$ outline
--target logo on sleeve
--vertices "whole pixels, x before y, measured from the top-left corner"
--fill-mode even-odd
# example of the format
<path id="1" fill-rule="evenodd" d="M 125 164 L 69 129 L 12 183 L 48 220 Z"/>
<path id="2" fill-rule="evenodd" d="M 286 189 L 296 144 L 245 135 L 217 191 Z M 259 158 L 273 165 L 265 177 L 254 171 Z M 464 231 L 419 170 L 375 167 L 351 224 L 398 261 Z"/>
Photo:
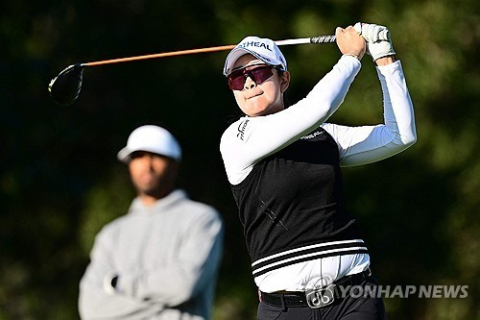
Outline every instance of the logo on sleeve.
<path id="1" fill-rule="evenodd" d="M 247 119 L 241 122 L 240 123 L 237 129 L 238 129 L 237 138 L 238 138 L 243 141 L 245 138 L 245 131 L 248 124 L 250 120 Z"/>

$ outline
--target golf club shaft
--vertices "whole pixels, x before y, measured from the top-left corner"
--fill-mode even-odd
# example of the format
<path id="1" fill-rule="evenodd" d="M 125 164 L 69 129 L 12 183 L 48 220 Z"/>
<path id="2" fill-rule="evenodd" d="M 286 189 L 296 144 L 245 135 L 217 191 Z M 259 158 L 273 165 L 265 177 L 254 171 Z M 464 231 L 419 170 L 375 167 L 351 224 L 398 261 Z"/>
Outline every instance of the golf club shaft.
<path id="1" fill-rule="evenodd" d="M 237 45 L 225 45 L 223 46 L 219 46 L 206 48 L 185 50 L 162 53 L 145 55 L 113 59 L 97 61 L 93 62 L 81 63 L 78 65 L 81 67 L 88 67 L 111 64 L 151 59 L 167 57 L 200 53 L 213 52 L 229 50 L 233 49 Z M 327 36 L 322 36 L 307 38 L 302 38 L 285 40 L 275 41 L 276 44 L 280 46 L 287 45 L 306 44 L 310 43 L 317 44 L 326 43 L 330 43 L 335 41 L 335 36 L 331 35 L 325 35 Z"/>

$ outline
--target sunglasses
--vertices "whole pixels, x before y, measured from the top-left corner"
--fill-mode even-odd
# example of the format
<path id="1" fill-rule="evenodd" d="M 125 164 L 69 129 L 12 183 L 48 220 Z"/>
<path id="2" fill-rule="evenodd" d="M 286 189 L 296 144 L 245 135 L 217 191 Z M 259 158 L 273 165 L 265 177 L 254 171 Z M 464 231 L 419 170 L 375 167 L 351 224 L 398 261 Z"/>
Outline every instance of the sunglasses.
<path id="1" fill-rule="evenodd" d="M 264 82 L 272 76 L 273 76 L 273 71 L 274 67 L 265 65 L 257 68 L 248 70 L 242 69 L 232 72 L 228 77 L 228 84 L 231 90 L 243 90 L 246 79 L 249 77 L 258 85 L 262 84 Z"/>

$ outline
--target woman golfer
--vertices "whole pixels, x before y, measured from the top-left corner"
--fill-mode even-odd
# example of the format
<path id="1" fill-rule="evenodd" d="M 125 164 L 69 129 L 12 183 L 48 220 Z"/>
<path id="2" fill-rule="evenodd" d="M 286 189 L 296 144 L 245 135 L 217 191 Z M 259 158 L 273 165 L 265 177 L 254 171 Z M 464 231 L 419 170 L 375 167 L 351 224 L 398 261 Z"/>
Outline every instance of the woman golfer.
<path id="1" fill-rule="evenodd" d="M 227 56 L 223 71 L 240 109 L 245 115 L 230 126 L 223 134 L 220 147 L 228 179 L 239 210 L 249 253 L 251 257 L 254 280 L 259 289 L 260 302 L 257 314 L 259 319 L 384 319 L 385 313 L 382 297 L 372 293 L 377 283 L 371 276 L 368 249 L 361 237 L 356 222 L 346 213 L 342 185 L 341 166 L 361 165 L 390 157 L 406 149 L 416 141 L 413 106 L 409 95 L 400 61 L 395 61 L 395 55 L 387 28 L 372 24 L 356 24 L 345 29 L 336 28 L 336 40 L 342 56 L 329 72 L 304 99 L 288 107 L 284 104 L 283 95 L 290 83 L 290 76 L 284 56 L 272 40 L 250 36 L 241 41 Z M 360 61 L 366 51 L 374 59 L 383 94 L 384 124 L 373 126 L 349 127 L 326 122 L 341 104 L 361 66 Z"/>

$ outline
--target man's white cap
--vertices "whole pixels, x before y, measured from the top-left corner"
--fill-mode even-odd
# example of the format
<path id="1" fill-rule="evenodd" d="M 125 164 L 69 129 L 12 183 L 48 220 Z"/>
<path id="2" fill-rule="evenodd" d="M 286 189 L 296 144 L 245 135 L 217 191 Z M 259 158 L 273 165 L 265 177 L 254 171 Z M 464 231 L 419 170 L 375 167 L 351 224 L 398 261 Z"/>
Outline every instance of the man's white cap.
<path id="1" fill-rule="evenodd" d="M 287 71 L 287 63 L 282 53 L 274 41 L 267 38 L 261 38 L 254 36 L 248 36 L 241 41 L 228 55 L 225 62 L 223 73 L 226 76 L 232 72 L 232 68 L 235 62 L 242 56 L 248 53 L 269 65 L 279 67 L 283 71 Z"/>
<path id="2" fill-rule="evenodd" d="M 127 163 L 129 162 L 131 154 L 136 151 L 144 151 L 166 156 L 178 161 L 181 159 L 181 149 L 179 144 L 172 134 L 163 128 L 152 125 L 145 125 L 134 130 L 129 136 L 126 147 L 118 152 L 117 157 L 122 162 Z"/>

